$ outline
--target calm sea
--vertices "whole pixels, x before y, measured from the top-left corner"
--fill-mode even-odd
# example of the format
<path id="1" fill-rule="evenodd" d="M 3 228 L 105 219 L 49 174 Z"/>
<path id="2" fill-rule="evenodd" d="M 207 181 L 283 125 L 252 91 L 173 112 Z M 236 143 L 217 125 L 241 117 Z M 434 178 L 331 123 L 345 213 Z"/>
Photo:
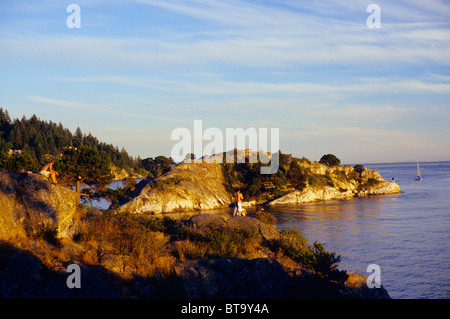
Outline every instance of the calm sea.
<path id="1" fill-rule="evenodd" d="M 318 241 L 324 244 L 327 249 L 341 255 L 341 262 L 338 268 L 368 276 L 367 269 L 368 264 L 378 264 L 381 270 L 381 283 L 387 290 L 392 298 L 401 299 L 406 298 L 410 299 L 425 298 L 435 299 L 450 298 L 450 162 L 434 162 L 432 163 L 420 163 L 423 178 L 421 182 L 414 180 L 417 173 L 416 163 L 368 164 L 364 166 L 379 171 L 383 178 L 389 181 L 394 177 L 402 190 L 402 194 L 351 199 L 346 200 L 278 207 L 270 210 L 277 216 L 279 228 L 291 227 L 301 230 L 310 243 Z"/>

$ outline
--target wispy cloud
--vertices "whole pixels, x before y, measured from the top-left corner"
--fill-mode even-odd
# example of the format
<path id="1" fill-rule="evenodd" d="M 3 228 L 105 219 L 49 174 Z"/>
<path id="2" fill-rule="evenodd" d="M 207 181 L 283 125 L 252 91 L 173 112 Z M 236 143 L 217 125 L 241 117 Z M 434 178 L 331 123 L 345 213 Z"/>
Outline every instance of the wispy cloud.
<path id="1" fill-rule="evenodd" d="M 435 74 L 429 77 L 421 79 L 414 79 L 394 77 L 369 77 L 350 79 L 348 83 L 344 83 L 328 84 L 313 83 L 305 81 L 274 82 L 256 81 L 228 81 L 220 79 L 220 77 L 201 79 L 196 75 L 183 78 L 171 79 L 156 77 L 101 76 L 83 77 L 67 77 L 54 79 L 53 81 L 113 83 L 171 92 L 189 92 L 197 94 L 238 96 L 243 95 L 295 94 L 299 93 L 311 95 L 335 93 L 346 94 L 362 93 L 367 94 L 424 94 L 430 93 L 443 94 L 450 94 L 450 77 Z"/>
<path id="2" fill-rule="evenodd" d="M 432 62 L 449 65 L 450 47 L 450 32 L 445 22 L 426 19 L 412 23 L 395 20 L 383 21 L 381 30 L 367 30 L 365 19 L 357 20 L 340 19 L 317 15 L 314 10 L 337 10 L 337 3 L 330 2 L 325 8 L 316 4 L 306 12 L 299 8 L 293 10 L 294 3 L 289 1 L 287 7 L 260 4 L 243 1 L 177 1 L 137 0 L 138 3 L 163 9 L 207 22 L 211 31 L 173 26 L 173 29 L 163 29 L 160 34 L 149 37 L 86 36 L 33 34 L 25 35 L 0 33 L 1 46 L 9 48 L 0 55 L 5 58 L 24 55 L 33 50 L 35 61 L 62 64 L 72 63 L 85 68 L 106 68 L 108 64 L 123 69 L 140 67 L 149 70 L 178 69 L 191 70 L 199 66 L 217 67 L 224 64 L 228 66 L 285 68 L 315 64 L 350 65 L 384 64 Z M 450 7 L 433 1 L 434 12 L 440 8 L 444 11 Z M 360 18 L 366 17 L 367 13 L 363 11 Z"/>
<path id="3" fill-rule="evenodd" d="M 94 112 L 105 113 L 117 115 L 124 117 L 142 118 L 154 120 L 158 121 L 169 122 L 181 123 L 186 124 L 191 122 L 183 120 L 172 118 L 154 116 L 146 114 L 120 110 L 115 110 L 108 106 L 99 104 L 79 102 L 62 100 L 49 98 L 38 96 L 29 96 L 26 98 L 30 101 L 42 103 L 49 105 L 53 105 L 67 108 L 89 112 L 91 115 L 93 111 Z"/>

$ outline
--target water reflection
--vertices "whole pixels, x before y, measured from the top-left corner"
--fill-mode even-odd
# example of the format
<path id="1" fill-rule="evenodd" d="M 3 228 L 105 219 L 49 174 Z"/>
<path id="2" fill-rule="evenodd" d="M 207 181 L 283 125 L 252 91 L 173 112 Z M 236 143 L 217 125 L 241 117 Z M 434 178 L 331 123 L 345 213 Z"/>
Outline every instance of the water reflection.
<path id="1" fill-rule="evenodd" d="M 394 216 L 386 209 L 386 205 L 391 205 L 394 210 L 396 206 L 396 199 L 397 195 L 382 197 L 356 198 L 352 200 L 340 200 L 315 203 L 308 203 L 297 205 L 287 205 L 272 207 L 268 209 L 278 218 L 278 227 L 294 227 L 303 230 L 306 226 L 310 232 L 315 231 L 319 231 L 335 233 L 346 233 L 357 234 L 363 232 L 369 232 L 375 227 L 380 227 L 379 220 L 390 220 Z"/>

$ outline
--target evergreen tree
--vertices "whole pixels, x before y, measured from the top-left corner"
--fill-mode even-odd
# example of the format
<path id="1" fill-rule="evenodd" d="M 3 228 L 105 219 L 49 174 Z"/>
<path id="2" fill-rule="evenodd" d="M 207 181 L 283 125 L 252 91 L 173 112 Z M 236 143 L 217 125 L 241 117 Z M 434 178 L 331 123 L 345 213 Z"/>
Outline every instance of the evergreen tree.
<path id="1" fill-rule="evenodd" d="M 69 148 L 65 150 L 61 160 L 56 161 L 55 168 L 60 174 L 60 179 L 69 184 L 74 185 L 78 179 L 79 180 L 86 184 L 95 186 L 102 187 L 111 182 L 113 177 L 110 170 L 111 162 L 108 156 L 104 152 L 100 152 L 96 149 L 85 146 L 81 146 L 80 148 Z"/>
<path id="2" fill-rule="evenodd" d="M 338 158 L 333 154 L 326 154 L 322 156 L 319 162 L 320 163 L 324 164 L 331 167 L 332 166 L 338 166 L 340 163 L 340 159 Z"/>
<path id="3" fill-rule="evenodd" d="M 42 167 L 51 156 L 56 158 L 72 147 L 76 148 L 80 148 L 84 145 L 106 156 L 108 160 L 120 168 L 129 169 L 142 169 L 141 161 L 132 158 L 123 147 L 121 151 L 112 145 L 101 142 L 90 133 L 88 135 L 84 134 L 78 126 L 74 134 L 68 129 L 63 127 L 61 123 L 57 124 L 51 121 L 48 122 L 40 120 L 35 114 L 29 120 L 24 116 L 20 119 L 11 120 L 7 111 L 0 107 L 0 169 L 6 169 L 16 167 L 16 159 L 8 155 L 8 149 L 27 150 L 25 154 L 34 158 L 34 164 L 30 166 L 27 170 L 31 170 L 37 173 L 36 167 Z"/>
<path id="4" fill-rule="evenodd" d="M 83 145 L 83 134 L 80 128 L 81 127 L 77 127 L 76 131 L 73 137 L 73 146 L 77 148 Z"/>

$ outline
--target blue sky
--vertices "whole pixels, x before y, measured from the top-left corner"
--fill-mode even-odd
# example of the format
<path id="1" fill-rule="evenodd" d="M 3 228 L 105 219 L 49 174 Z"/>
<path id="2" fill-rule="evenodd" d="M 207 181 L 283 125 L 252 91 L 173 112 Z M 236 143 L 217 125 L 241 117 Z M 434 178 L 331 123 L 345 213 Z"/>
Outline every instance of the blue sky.
<path id="1" fill-rule="evenodd" d="M 450 160 L 450 3 L 437 0 L 418 1 L 336 0 L 215 1 L 143 0 L 130 1 L 100 0 L 81 1 L 71 0 L 16 1 L 3 0 L 0 5 L 0 106 L 8 110 L 12 118 L 35 115 L 42 119 L 60 123 L 74 131 L 78 126 L 85 132 L 90 132 L 101 140 L 126 149 L 131 155 L 145 157 L 169 154 L 175 142 L 169 138 L 176 127 L 192 128 L 195 120 L 202 120 L 205 127 L 279 128 L 281 151 L 318 161 L 324 153 L 333 153 L 346 163 Z M 370 3 L 377 3 L 381 10 L 381 29 L 368 29 L 366 20 L 370 14 L 365 10 Z M 72 2 L 81 8 L 81 28 L 68 29 L 66 8 Z"/>

